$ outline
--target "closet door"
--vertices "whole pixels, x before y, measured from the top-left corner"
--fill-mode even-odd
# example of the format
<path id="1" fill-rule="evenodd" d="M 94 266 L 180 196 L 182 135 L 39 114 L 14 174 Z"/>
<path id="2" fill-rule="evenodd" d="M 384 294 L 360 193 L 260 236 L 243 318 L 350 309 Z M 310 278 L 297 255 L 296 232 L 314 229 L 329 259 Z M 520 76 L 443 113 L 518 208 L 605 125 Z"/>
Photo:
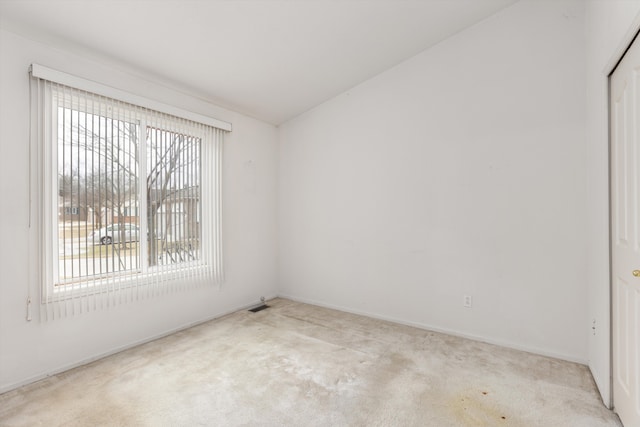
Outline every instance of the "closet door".
<path id="1" fill-rule="evenodd" d="M 611 160 L 612 282 L 613 390 L 614 408 L 626 426 L 640 426 L 640 223 L 640 42 L 636 39 L 610 78 L 610 126 Z"/>

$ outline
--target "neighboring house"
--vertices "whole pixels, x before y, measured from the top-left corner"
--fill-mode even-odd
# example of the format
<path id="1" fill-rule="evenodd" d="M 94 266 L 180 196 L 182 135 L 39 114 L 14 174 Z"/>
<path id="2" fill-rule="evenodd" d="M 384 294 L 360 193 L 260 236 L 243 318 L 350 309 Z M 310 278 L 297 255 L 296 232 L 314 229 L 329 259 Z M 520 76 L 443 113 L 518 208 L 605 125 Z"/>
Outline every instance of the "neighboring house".
<path id="1" fill-rule="evenodd" d="M 58 216 L 59 214 L 59 221 L 63 222 L 72 221 L 87 221 L 89 215 L 89 209 L 86 207 L 81 207 L 68 203 L 67 204 L 59 205 Z"/>
<path id="2" fill-rule="evenodd" d="M 169 192 L 165 197 L 157 211 L 156 218 L 156 231 L 157 235 L 171 241 L 194 238 L 199 236 L 200 208 L 199 204 L 200 198 L 199 187 L 190 187 Z M 150 200 L 153 205 L 161 198 L 160 191 L 156 190 L 152 190 Z"/>

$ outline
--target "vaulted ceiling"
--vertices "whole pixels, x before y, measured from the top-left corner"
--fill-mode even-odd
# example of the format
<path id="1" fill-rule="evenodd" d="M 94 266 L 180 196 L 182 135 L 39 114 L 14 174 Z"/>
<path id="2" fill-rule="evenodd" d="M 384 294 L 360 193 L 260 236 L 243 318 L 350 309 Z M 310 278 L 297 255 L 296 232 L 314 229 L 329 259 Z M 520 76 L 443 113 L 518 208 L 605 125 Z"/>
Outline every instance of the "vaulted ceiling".
<path id="1" fill-rule="evenodd" d="M 150 0 L 0 0 L 0 26 L 84 55 L 117 64 L 214 103 L 274 124 L 282 123 L 403 61 L 493 14 L 518 0 Z"/>

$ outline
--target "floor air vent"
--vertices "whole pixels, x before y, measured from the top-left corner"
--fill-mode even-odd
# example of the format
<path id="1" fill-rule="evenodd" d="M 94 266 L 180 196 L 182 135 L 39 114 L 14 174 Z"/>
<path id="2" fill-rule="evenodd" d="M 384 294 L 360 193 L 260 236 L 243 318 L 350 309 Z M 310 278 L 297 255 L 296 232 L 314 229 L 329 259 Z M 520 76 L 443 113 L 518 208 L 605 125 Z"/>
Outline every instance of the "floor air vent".
<path id="1" fill-rule="evenodd" d="M 253 312 L 255 313 L 263 310 L 269 308 L 269 306 L 265 304 L 263 304 L 259 306 L 248 310 L 251 312 Z"/>

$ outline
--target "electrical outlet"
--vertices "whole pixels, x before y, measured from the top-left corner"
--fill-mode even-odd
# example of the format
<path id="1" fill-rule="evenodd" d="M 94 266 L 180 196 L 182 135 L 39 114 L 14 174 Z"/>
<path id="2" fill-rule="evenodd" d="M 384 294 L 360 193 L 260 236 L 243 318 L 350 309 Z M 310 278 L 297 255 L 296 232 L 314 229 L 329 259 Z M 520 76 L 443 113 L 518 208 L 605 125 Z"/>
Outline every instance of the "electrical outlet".
<path id="1" fill-rule="evenodd" d="M 470 295 L 464 295 L 463 298 L 463 306 L 467 308 L 472 308 L 472 296 Z"/>

